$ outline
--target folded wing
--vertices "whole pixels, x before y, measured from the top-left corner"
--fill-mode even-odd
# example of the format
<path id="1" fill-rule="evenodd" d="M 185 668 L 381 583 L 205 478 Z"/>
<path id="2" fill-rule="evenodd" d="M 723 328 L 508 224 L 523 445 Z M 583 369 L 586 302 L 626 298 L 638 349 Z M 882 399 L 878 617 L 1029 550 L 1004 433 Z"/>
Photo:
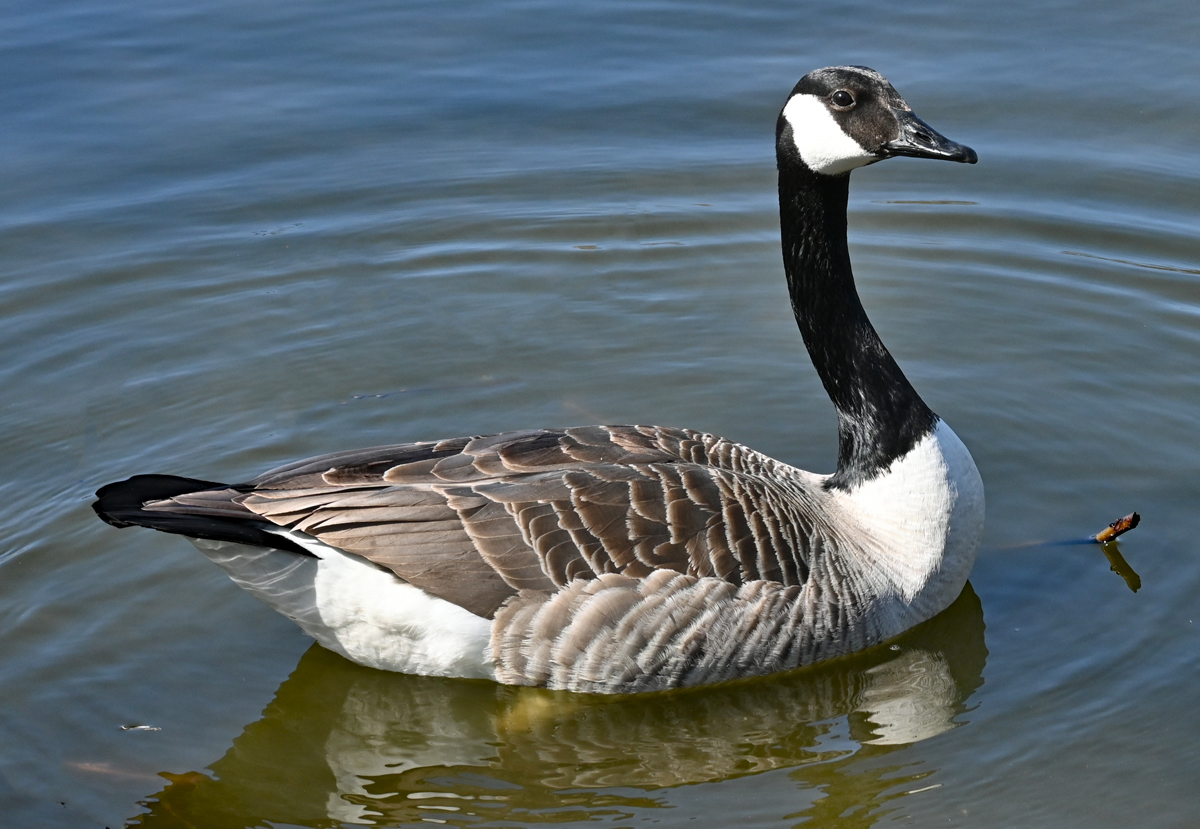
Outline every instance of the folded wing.
<path id="1" fill-rule="evenodd" d="M 828 534 L 813 520 L 813 485 L 798 472 L 739 444 L 691 430 L 638 426 L 609 426 L 529 431 L 368 449 L 322 456 L 275 469 L 245 484 L 183 493 L 145 504 L 145 512 L 214 517 L 299 531 L 386 568 L 414 586 L 489 619 L 507 599 L 522 590 L 554 592 L 573 581 L 613 573 L 640 580 L 659 570 L 719 578 L 736 585 L 761 579 L 797 586 L 808 578 L 810 550 Z"/>

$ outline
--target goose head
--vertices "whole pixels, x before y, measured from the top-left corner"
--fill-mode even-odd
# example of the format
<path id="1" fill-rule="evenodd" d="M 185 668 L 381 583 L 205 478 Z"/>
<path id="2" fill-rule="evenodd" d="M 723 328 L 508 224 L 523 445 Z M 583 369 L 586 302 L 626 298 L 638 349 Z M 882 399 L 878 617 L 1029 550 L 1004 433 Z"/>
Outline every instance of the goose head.
<path id="1" fill-rule="evenodd" d="M 780 169 L 802 167 L 824 176 L 846 175 L 853 169 L 895 156 L 903 156 L 975 163 L 978 157 L 972 149 L 947 139 L 915 115 L 908 104 L 882 75 L 866 67 L 840 66 L 816 70 L 806 75 L 796 84 L 780 114 L 777 124 L 777 152 Z"/>

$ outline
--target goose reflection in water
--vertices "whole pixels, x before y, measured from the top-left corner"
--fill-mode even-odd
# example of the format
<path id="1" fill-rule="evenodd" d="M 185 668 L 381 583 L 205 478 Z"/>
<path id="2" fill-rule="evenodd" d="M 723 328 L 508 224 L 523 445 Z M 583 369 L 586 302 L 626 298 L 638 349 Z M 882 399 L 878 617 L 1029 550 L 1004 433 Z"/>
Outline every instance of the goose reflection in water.
<path id="1" fill-rule="evenodd" d="M 969 583 L 957 601 L 941 614 L 888 644 L 822 665 L 780 675 L 682 691 L 611 698 L 497 685 L 481 681 L 406 676 L 364 669 L 313 645 L 258 721 L 248 726 L 224 757 L 212 764 L 211 773 L 162 774 L 170 784 L 143 804 L 149 809 L 131 822 L 142 827 L 204 826 L 208 829 L 283 824 L 313 828 L 341 824 L 405 825 L 424 820 L 473 826 L 490 821 L 553 823 L 624 816 L 670 806 L 662 795 L 673 787 L 716 782 L 773 770 L 786 770 L 810 796 L 797 798 L 799 809 L 779 818 L 836 827 L 867 827 L 889 811 L 888 801 L 928 786 L 931 768 L 895 757 L 896 763 L 863 763 L 960 725 L 969 697 L 980 686 L 987 653 L 981 604 Z"/>

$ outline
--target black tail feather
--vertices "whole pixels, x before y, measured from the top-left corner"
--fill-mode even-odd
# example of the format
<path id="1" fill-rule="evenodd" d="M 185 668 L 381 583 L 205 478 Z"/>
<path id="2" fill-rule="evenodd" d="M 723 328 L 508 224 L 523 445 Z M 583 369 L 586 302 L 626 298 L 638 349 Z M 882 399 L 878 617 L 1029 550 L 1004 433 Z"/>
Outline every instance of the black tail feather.
<path id="1" fill-rule="evenodd" d="M 310 556 L 310 552 L 286 537 L 267 531 L 271 524 L 256 518 L 238 519 L 228 517 L 188 513 L 183 506 L 179 512 L 148 511 L 143 508 L 147 502 L 169 499 L 179 495 L 211 489 L 228 489 L 227 484 L 169 475 L 148 474 L 135 476 L 123 481 L 108 484 L 98 490 L 92 508 L 103 521 L 115 527 L 140 526 L 189 537 L 232 542 L 288 551 Z"/>

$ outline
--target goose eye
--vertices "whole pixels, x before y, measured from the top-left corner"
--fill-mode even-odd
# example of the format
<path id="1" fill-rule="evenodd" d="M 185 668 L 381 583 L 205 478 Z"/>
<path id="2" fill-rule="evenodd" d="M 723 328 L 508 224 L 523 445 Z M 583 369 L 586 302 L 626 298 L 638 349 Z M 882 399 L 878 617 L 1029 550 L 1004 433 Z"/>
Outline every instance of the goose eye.
<path id="1" fill-rule="evenodd" d="M 847 109 L 851 107 L 855 104 L 854 96 L 846 90 L 838 90 L 831 95 L 831 100 L 834 105 L 839 108 Z"/>

